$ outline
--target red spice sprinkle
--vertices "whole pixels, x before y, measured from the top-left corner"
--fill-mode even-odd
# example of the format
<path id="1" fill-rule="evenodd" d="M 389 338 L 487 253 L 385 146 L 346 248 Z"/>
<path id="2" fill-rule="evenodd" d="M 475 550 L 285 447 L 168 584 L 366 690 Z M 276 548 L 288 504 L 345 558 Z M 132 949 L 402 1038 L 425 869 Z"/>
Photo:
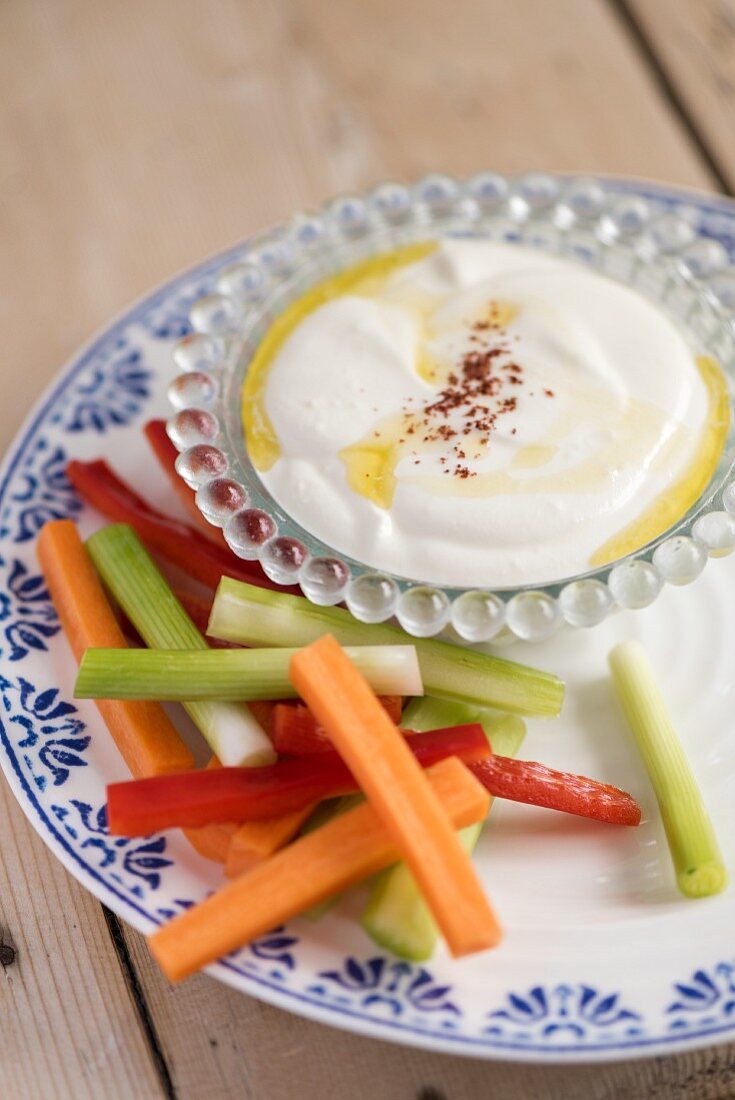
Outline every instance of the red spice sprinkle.
<path id="1" fill-rule="evenodd" d="M 446 442 L 477 433 L 481 447 L 488 447 L 492 433 L 497 428 L 498 417 L 517 410 L 517 397 L 507 395 L 507 388 L 523 385 L 524 367 L 513 359 L 509 335 L 501 324 L 502 311 L 497 303 L 489 302 L 488 318 L 469 323 L 469 348 L 460 358 L 456 368 L 449 373 L 444 387 L 423 408 L 411 410 L 404 408 L 405 436 L 413 435 L 420 429 L 423 443 Z M 445 471 L 463 479 L 476 475 L 469 467 L 458 463 L 451 468 L 446 456 L 439 458 Z M 458 461 L 466 458 L 465 451 L 455 442 L 453 449 Z M 553 390 L 544 389 L 545 396 L 554 397 Z M 480 460 L 482 451 L 473 456 Z M 518 334 L 513 334 L 513 340 L 519 340 Z M 415 399 L 407 398 L 406 406 Z M 514 427 L 510 434 L 517 434 Z"/>

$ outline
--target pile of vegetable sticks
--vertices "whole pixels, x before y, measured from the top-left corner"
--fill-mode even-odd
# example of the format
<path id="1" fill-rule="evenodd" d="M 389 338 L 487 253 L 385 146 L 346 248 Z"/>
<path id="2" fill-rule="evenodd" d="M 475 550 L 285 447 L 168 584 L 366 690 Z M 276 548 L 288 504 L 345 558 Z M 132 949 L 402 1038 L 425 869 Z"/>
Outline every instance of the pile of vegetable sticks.
<path id="1" fill-rule="evenodd" d="M 376 942 L 412 960 L 431 956 L 440 930 L 453 954 L 463 954 L 497 944 L 500 927 L 468 861 L 493 795 L 625 825 L 638 825 L 641 811 L 633 798 L 614 787 L 513 758 L 526 732 L 521 715 L 555 716 L 561 708 L 564 686 L 555 676 L 435 640 L 411 639 L 396 627 L 361 624 L 340 608 L 314 606 L 293 592 L 276 591 L 256 564 L 236 560 L 223 542 L 155 511 L 102 463 L 70 463 L 69 476 L 84 496 L 110 518 L 132 521 L 99 530 L 84 547 L 73 524 L 63 520 L 47 524 L 39 537 L 39 558 L 80 670 L 76 695 L 94 699 L 136 781 L 108 788 L 110 831 L 131 835 L 180 826 L 200 853 L 221 862 L 236 881 L 156 934 L 150 944 L 167 975 L 176 980 L 303 910 L 313 912 L 349 886 L 385 867 L 373 884 L 361 923 Z M 642 653 L 623 646 L 611 656 L 611 668 L 659 800 L 682 892 L 698 897 L 724 888 L 726 876 L 711 823 Z M 159 703 L 181 700 L 214 752 L 207 769 L 194 769 L 191 754 Z M 177 598 L 142 544 L 217 592 L 213 603 L 187 591 Z M 159 421 L 145 431 L 199 527 L 204 522 L 174 467 L 175 454 Z M 130 649 L 118 621 L 121 611 L 131 632 L 150 648 Z M 202 627 L 233 648 L 211 649 Z M 236 916 L 246 895 L 248 920 Z M 114 611 L 99 578 L 116 603 Z"/>

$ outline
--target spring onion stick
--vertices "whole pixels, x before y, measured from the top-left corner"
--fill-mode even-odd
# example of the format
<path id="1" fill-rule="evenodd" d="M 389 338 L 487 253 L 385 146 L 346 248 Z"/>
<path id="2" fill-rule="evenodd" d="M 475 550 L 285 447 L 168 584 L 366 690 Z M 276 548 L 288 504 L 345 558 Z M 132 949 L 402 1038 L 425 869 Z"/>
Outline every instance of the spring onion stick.
<path id="1" fill-rule="evenodd" d="M 298 696 L 289 679 L 289 662 L 297 649 L 146 650 L 88 649 L 81 663 L 75 689 L 77 698 L 133 699 L 165 701 L 200 700 L 242 701 L 284 699 Z M 423 689 L 415 648 L 411 645 L 348 647 L 346 653 L 379 695 L 420 695 Z"/>
<path id="2" fill-rule="evenodd" d="M 153 649 L 176 649 L 209 651 L 205 640 L 184 610 L 133 529 L 127 525 L 115 524 L 103 528 L 90 537 L 86 545 L 95 567 L 115 599 L 146 644 Z M 246 706 L 227 702 L 199 702 L 185 701 L 185 708 L 222 764 L 236 766 L 263 765 L 276 759 L 269 738 Z"/>
<path id="3" fill-rule="evenodd" d="M 554 675 L 471 649 L 432 639 L 414 638 L 393 625 L 361 623 L 343 608 L 318 606 L 299 596 L 266 590 L 224 577 L 220 583 L 212 609 L 208 632 L 211 636 L 255 647 L 278 646 L 302 647 L 330 632 L 342 646 L 415 644 L 426 693 L 448 699 L 520 714 L 552 717 L 560 712 L 564 695 L 564 683 Z"/>
<path id="4" fill-rule="evenodd" d="M 721 892 L 727 884 L 727 874 L 716 837 L 700 791 L 670 716 L 645 650 L 638 642 L 625 642 L 615 647 L 609 656 L 614 686 L 625 717 L 633 733 L 657 799 L 680 891 L 688 897 L 703 897 Z"/>

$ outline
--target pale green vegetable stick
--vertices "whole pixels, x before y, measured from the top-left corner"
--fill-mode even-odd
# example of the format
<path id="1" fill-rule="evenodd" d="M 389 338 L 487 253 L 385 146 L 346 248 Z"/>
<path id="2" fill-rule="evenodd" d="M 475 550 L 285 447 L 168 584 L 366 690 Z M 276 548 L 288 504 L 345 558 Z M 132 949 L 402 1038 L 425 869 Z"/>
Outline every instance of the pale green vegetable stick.
<path id="1" fill-rule="evenodd" d="M 148 647 L 158 649 L 208 650 L 208 645 L 177 599 L 133 529 L 125 524 L 114 524 L 101 529 L 87 540 L 86 547 L 98 572 L 115 599 Z M 216 700 L 200 702 L 190 701 L 184 703 L 185 708 L 223 765 L 259 765 L 271 763 L 276 757 L 270 740 L 246 705 Z"/>
<path id="2" fill-rule="evenodd" d="M 525 715 L 553 717 L 561 711 L 565 685 L 558 677 L 505 659 L 434 639 L 416 638 L 389 624 L 369 624 L 356 620 L 346 609 L 314 605 L 302 597 L 263 589 L 224 576 L 218 587 L 210 616 L 208 635 L 253 647 L 302 647 L 330 632 L 342 646 L 415 645 L 425 692 L 448 700 Z"/>
<path id="3" fill-rule="evenodd" d="M 379 873 L 360 921 L 362 927 L 379 946 L 386 948 L 400 957 L 414 961 L 425 961 L 432 956 L 439 937 L 438 928 L 413 876 L 405 863 L 399 863 Z M 416 732 L 476 722 L 482 725 L 494 752 L 504 756 L 515 756 L 526 734 L 525 722 L 519 716 L 500 713 L 442 699 L 428 696 L 412 700 L 403 713 L 401 725 Z M 468 855 L 473 852 L 485 823 L 479 822 L 459 831 L 459 839 Z"/>
<path id="4" fill-rule="evenodd" d="M 164 701 L 245 701 L 284 699 L 298 696 L 289 679 L 289 662 L 297 649 L 234 649 L 228 650 L 163 648 L 154 650 L 134 649 L 92 649 L 87 650 L 81 662 L 75 688 L 76 698 L 134 699 Z M 414 646 L 409 645 L 345 647 L 345 652 L 364 675 L 378 695 L 422 695 L 422 683 Z"/>
<path id="5" fill-rule="evenodd" d="M 680 891 L 689 897 L 704 897 L 722 892 L 727 883 L 727 874 L 711 821 L 681 742 L 674 727 L 645 650 L 637 641 L 617 645 L 608 656 L 614 685 L 625 717 L 633 733 L 657 799 Z"/>

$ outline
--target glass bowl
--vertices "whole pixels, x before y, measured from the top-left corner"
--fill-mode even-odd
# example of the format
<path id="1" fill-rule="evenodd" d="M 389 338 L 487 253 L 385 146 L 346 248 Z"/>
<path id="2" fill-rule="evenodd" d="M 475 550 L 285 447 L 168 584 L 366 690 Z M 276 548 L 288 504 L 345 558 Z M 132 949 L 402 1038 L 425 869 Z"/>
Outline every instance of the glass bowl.
<path id="1" fill-rule="evenodd" d="M 358 620 L 375 623 L 395 617 L 408 634 L 426 638 L 446 630 L 468 644 L 513 638 L 540 642 L 562 625 L 593 627 L 617 608 L 643 608 L 653 602 L 665 584 L 685 585 L 699 576 L 708 558 L 727 555 L 735 548 L 735 432 L 732 425 L 716 472 L 695 505 L 664 533 L 634 553 L 605 566 L 547 584 L 490 590 L 445 587 L 381 571 L 338 552 L 296 523 L 268 493 L 246 452 L 240 415 L 240 390 L 252 355 L 275 316 L 314 283 L 369 256 L 417 240 L 450 235 L 469 235 L 518 244 L 570 258 L 635 288 L 679 321 L 700 354 L 709 354 L 719 362 L 732 389 L 735 367 L 735 272 L 722 245 L 700 233 L 692 222 L 636 195 L 622 195 L 596 179 L 563 179 L 536 173 L 515 179 L 487 171 L 465 181 L 430 174 L 411 187 L 385 182 L 367 194 L 335 198 L 314 214 L 303 214 L 247 243 L 242 260 L 220 272 L 216 292 L 196 301 L 189 312 L 193 333 L 176 344 L 173 357 L 181 371 L 168 392 L 176 411 L 168 423 L 169 435 L 180 453 L 176 469 L 196 493 L 197 504 L 208 521 L 222 528 L 228 544 L 240 558 L 258 559 L 269 578 L 282 585 L 299 584 L 306 598 L 319 605 L 345 604 Z"/>

